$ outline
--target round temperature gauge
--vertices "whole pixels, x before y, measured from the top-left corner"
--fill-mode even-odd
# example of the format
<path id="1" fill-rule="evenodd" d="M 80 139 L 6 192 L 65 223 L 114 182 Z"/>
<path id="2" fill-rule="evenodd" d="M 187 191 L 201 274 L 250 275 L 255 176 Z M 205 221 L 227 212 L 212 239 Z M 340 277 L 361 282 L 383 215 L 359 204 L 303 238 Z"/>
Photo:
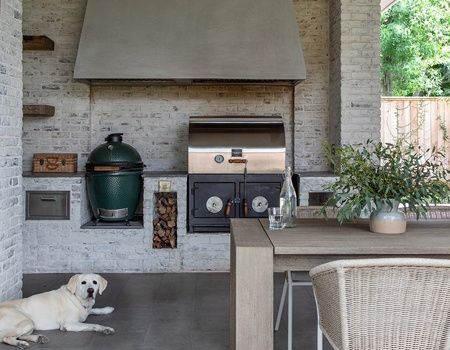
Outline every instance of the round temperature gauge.
<path id="1" fill-rule="evenodd" d="M 223 163 L 224 160 L 224 156 L 220 154 L 219 154 L 215 156 L 214 159 L 216 163 Z"/>
<path id="2" fill-rule="evenodd" d="M 216 196 L 209 197 L 206 203 L 206 207 L 209 212 L 214 214 L 218 213 L 222 210 L 223 206 L 223 202 L 220 198 Z"/>
<path id="3" fill-rule="evenodd" d="M 268 207 L 268 202 L 266 198 L 262 196 L 258 196 L 254 198 L 252 202 L 252 209 L 257 213 L 262 213 L 266 211 Z"/>

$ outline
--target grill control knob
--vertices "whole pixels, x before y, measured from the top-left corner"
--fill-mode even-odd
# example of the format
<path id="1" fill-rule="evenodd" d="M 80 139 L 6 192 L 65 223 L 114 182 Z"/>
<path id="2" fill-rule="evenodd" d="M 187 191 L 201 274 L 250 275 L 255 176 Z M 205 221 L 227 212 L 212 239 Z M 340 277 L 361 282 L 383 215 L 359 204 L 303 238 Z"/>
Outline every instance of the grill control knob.
<path id="1" fill-rule="evenodd" d="M 262 196 L 256 196 L 252 201 L 252 209 L 257 213 L 262 213 L 266 211 L 268 207 L 268 202 L 266 198 Z"/>
<path id="2" fill-rule="evenodd" d="M 224 160 L 224 156 L 220 154 L 219 154 L 215 156 L 214 159 L 216 163 L 223 163 Z"/>
<path id="3" fill-rule="evenodd" d="M 223 202 L 220 198 L 216 196 L 212 196 L 207 200 L 206 205 L 207 210 L 211 213 L 218 213 L 222 210 L 223 206 Z"/>

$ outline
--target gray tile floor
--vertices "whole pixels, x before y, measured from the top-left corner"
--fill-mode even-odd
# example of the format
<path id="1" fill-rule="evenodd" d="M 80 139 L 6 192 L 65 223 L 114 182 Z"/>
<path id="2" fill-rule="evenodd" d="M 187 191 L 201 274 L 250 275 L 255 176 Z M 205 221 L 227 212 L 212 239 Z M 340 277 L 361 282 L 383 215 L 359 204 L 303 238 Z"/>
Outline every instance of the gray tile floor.
<path id="1" fill-rule="evenodd" d="M 217 350 L 228 349 L 229 321 L 228 313 L 229 303 L 229 275 L 225 273 L 211 273 L 197 274 L 103 274 L 110 284 L 102 296 L 98 296 L 96 306 L 112 306 L 116 309 L 111 315 L 97 316 L 90 316 L 87 321 L 113 327 L 116 331 L 116 335 L 108 336 L 87 332 L 78 333 L 54 331 L 41 332 L 50 339 L 50 343 L 32 345 L 32 349 L 45 349 L 94 350 L 111 349 L 124 350 L 128 349 L 167 350 Z M 294 291 L 294 350 L 312 350 L 316 347 L 315 307 L 311 288 L 297 287 Z M 35 274 L 24 276 L 24 284 L 23 291 L 24 297 L 57 288 L 68 280 L 71 275 L 63 274 Z M 285 313 L 280 330 L 275 336 L 275 349 L 287 349 L 287 322 Z M 279 300 L 284 276 L 276 274 L 275 298 Z M 0 350 L 14 349 L 10 346 L 0 344 Z M 327 343 L 323 349 L 331 350 Z"/>

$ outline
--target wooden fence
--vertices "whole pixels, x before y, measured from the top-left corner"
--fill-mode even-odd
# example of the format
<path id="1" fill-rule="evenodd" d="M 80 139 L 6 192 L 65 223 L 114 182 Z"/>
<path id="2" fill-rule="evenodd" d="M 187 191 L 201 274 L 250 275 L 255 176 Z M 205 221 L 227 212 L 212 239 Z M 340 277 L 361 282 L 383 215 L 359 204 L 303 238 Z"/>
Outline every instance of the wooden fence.
<path id="1" fill-rule="evenodd" d="M 449 138 L 450 128 L 450 97 L 441 98 L 413 97 L 382 97 L 381 110 L 381 138 L 383 142 L 393 142 L 400 137 L 408 140 L 424 149 L 430 149 L 435 146 L 444 151 L 446 155 L 448 165 L 450 166 L 450 142 Z"/>

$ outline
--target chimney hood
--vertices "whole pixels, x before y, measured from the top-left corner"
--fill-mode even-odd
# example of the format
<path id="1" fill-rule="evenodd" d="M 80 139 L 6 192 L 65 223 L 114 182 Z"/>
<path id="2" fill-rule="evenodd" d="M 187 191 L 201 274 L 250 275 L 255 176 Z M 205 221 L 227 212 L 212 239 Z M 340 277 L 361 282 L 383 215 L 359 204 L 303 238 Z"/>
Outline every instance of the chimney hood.
<path id="1" fill-rule="evenodd" d="M 92 83 L 132 83 L 183 85 L 188 84 L 261 84 L 294 85 L 305 78 L 305 65 L 292 0 L 88 0 L 75 66 L 74 78 Z"/>

